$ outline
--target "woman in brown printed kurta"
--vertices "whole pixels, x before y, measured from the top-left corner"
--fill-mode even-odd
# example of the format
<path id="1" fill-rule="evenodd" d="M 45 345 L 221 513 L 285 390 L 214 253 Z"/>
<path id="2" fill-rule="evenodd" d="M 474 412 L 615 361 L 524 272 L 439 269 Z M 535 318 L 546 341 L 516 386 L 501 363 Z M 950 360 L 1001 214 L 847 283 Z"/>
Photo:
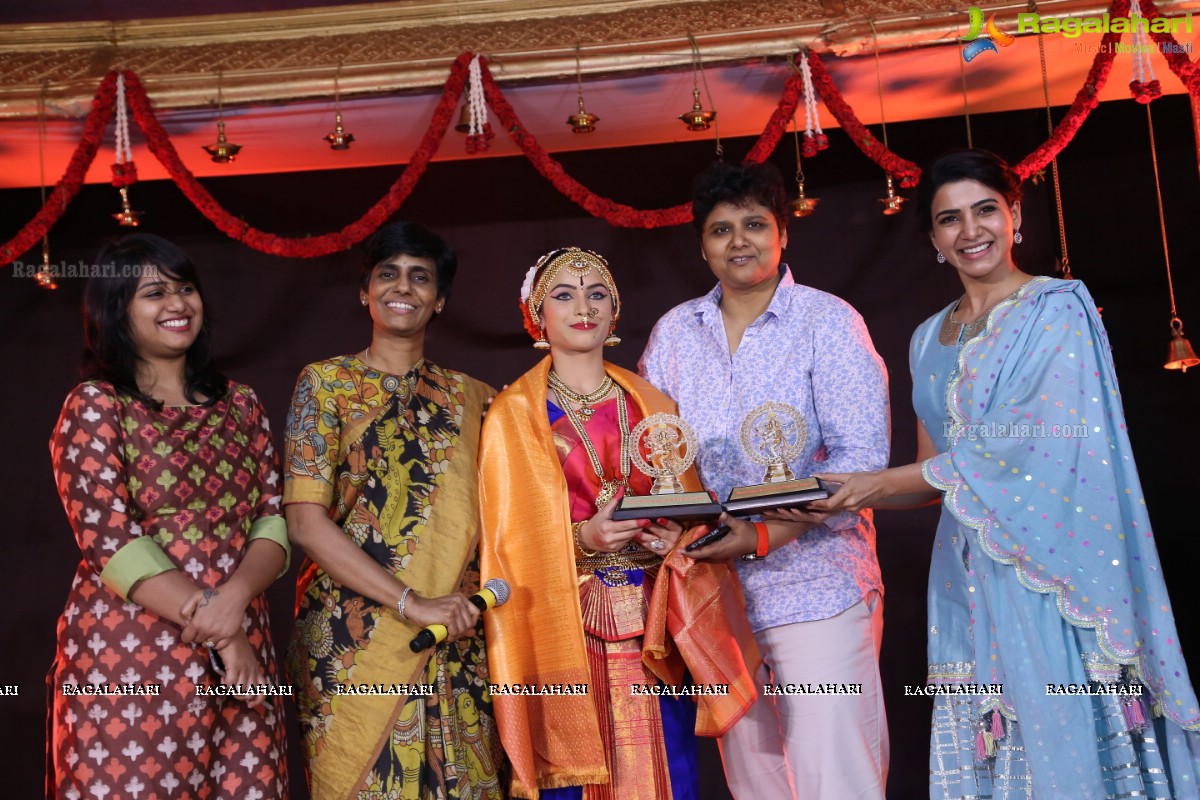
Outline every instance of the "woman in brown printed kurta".
<path id="1" fill-rule="evenodd" d="M 194 268 L 172 244 L 153 236 L 127 237 L 100 253 L 99 263 L 115 262 L 126 277 L 94 279 L 86 294 L 85 324 L 96 377 L 70 391 L 50 443 L 56 483 L 82 554 L 57 631 L 57 656 L 48 678 L 51 700 L 47 792 L 51 798 L 262 800 L 287 798 L 286 748 L 282 697 L 261 693 L 279 690 L 263 590 L 286 566 L 288 542 L 279 509 L 279 465 L 263 410 L 249 387 L 227 381 L 208 361 L 208 336 Z M 237 685 L 258 695 L 207 694 Z"/>

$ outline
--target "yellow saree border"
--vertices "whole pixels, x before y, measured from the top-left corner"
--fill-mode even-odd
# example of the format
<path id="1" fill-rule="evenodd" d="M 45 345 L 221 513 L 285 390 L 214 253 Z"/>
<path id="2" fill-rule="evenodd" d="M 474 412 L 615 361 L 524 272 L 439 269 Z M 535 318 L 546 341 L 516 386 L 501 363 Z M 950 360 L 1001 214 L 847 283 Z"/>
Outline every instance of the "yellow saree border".
<path id="1" fill-rule="evenodd" d="M 465 390 L 460 434 L 449 467 L 439 482 L 426 528 L 438 531 L 436 548 L 423 536 L 403 573 L 397 576 L 421 596 L 442 596 L 457 589 L 479 535 L 478 492 L 476 465 L 483 411 L 491 389 L 463 374 L 447 372 L 460 378 Z M 382 741 L 389 736 L 396 717 L 410 698 L 347 694 L 338 697 L 339 704 L 320 753 L 314 755 L 309 763 L 311 794 L 314 800 L 345 800 L 361 784 L 373 766 Z M 360 655 L 353 674 L 356 683 L 395 683 L 400 675 L 410 684 L 418 683 L 431 651 L 413 654 L 407 644 L 420 628 L 389 613 L 378 618 L 369 646 Z"/>

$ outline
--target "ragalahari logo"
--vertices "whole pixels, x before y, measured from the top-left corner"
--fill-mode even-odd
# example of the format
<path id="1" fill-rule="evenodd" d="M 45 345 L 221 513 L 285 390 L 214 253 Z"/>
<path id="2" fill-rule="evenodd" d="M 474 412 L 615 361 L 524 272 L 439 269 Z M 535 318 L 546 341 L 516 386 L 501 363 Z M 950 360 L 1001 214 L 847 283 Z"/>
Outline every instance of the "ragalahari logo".
<path id="1" fill-rule="evenodd" d="M 970 27 L 968 33 L 959 39 L 968 43 L 963 50 L 963 57 L 965 61 L 969 62 L 985 51 L 998 52 L 997 45 L 1001 47 L 1008 47 L 1015 41 L 1015 37 L 1001 30 L 996 26 L 994 13 L 988 17 L 985 26 L 983 12 L 977 7 L 970 7 L 968 12 Z"/>

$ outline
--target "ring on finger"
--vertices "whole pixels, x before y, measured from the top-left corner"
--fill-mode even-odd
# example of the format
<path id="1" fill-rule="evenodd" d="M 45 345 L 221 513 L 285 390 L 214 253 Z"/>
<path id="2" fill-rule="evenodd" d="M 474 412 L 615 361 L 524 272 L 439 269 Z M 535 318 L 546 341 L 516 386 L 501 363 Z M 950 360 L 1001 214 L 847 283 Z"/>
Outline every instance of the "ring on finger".
<path id="1" fill-rule="evenodd" d="M 649 544 L 651 548 L 656 551 L 662 551 L 665 547 L 665 542 L 661 539 L 657 538 Z"/>

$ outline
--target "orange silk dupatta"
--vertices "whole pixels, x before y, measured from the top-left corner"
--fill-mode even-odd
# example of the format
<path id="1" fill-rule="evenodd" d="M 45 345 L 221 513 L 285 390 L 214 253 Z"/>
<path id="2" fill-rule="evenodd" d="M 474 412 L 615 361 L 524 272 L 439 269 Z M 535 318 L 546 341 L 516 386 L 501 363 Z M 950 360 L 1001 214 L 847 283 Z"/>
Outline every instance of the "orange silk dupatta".
<path id="1" fill-rule="evenodd" d="M 567 486 L 551 435 L 546 406 L 549 357 L 497 396 L 485 420 L 480 453 L 481 566 L 482 578 L 503 577 L 513 589 L 508 603 L 485 614 L 490 673 L 493 684 L 537 687 L 590 684 L 569 515 Z M 678 685 L 687 669 L 696 685 L 728 685 L 728 694 L 698 696 L 697 734 L 721 736 L 750 707 L 756 696 L 752 678 L 759 659 L 735 573 L 728 565 L 694 562 L 678 546 L 665 560 L 653 587 L 643 643 L 643 663 L 666 684 Z M 594 702 L 590 694 L 529 694 L 494 692 L 493 703 L 501 739 L 513 769 L 512 795 L 537 799 L 539 789 L 610 782 Z M 605 371 L 626 390 L 644 415 L 675 412 L 674 403 L 636 375 L 606 362 Z M 693 469 L 680 477 L 687 491 L 701 488 Z M 691 541 L 705 529 L 699 528 L 684 533 L 679 543 Z"/>

